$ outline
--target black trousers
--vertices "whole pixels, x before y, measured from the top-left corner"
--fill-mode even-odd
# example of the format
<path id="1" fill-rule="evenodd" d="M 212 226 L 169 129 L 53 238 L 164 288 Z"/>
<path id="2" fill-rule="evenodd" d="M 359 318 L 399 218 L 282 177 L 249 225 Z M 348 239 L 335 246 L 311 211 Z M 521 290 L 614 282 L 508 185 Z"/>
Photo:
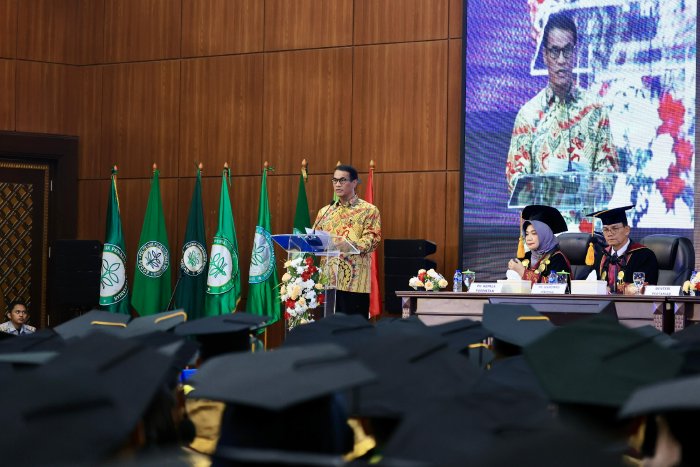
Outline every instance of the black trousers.
<path id="1" fill-rule="evenodd" d="M 369 293 L 360 293 L 337 290 L 336 293 L 336 304 L 335 311 L 344 313 L 349 315 L 356 314 L 360 315 L 368 319 L 369 311 Z"/>

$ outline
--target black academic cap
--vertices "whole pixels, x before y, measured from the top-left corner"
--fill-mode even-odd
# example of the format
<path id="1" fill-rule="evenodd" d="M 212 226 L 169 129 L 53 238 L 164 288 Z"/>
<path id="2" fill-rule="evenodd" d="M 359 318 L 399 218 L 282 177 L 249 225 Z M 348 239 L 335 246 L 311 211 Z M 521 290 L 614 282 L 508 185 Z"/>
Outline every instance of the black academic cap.
<path id="1" fill-rule="evenodd" d="M 586 215 L 589 217 L 596 217 L 601 219 L 603 225 L 610 225 L 618 223 L 622 223 L 627 226 L 627 218 L 626 211 L 630 209 L 634 208 L 634 205 L 627 206 L 621 207 L 598 211 Z"/>
<path id="2" fill-rule="evenodd" d="M 657 414 L 669 412 L 692 410 L 693 411 L 700 411 L 700 376 L 691 376 L 662 382 L 642 387 L 636 390 L 625 403 L 620 411 L 620 417 L 624 418 L 647 414 Z"/>
<path id="3" fill-rule="evenodd" d="M 12 353 L 32 351 L 32 352 L 41 351 L 54 351 L 59 350 L 66 345 L 64 340 L 52 329 L 43 329 L 34 333 L 18 336 L 14 339 L 6 340 L 0 342 L 0 353 Z"/>
<path id="4" fill-rule="evenodd" d="M 376 377 L 371 371 L 342 347 L 332 344 L 321 344 L 312 346 L 281 348 L 272 352 L 244 353 L 236 353 L 217 356 L 205 362 L 191 380 L 194 389 L 189 393 L 188 397 L 209 399 L 270 410 L 282 410 L 288 407 L 342 390 L 351 388 L 373 381 Z"/>
<path id="5" fill-rule="evenodd" d="M 87 372 L 95 372 L 106 387 L 119 409 L 121 418 L 133 427 L 142 416 L 158 390 L 166 386 L 168 376 L 172 376 L 172 358 L 154 349 L 142 345 L 131 339 L 127 339 L 96 331 L 83 338 L 72 340 L 68 346 L 46 366 L 59 368 L 70 365 L 82 369 Z"/>
<path id="6" fill-rule="evenodd" d="M 174 331 L 176 335 L 185 336 L 189 335 L 194 336 L 201 345 L 201 356 L 204 360 L 224 353 L 250 351 L 250 333 L 265 326 L 268 318 L 263 316 L 242 312 L 206 317 L 184 323 L 177 326 Z"/>
<path id="7" fill-rule="evenodd" d="M 341 313 L 336 313 L 302 326 L 297 326 L 290 331 L 288 333 L 283 344 L 284 347 L 314 344 L 325 342 L 330 342 L 342 345 L 347 340 L 351 341 L 375 335 L 375 327 L 367 319 L 360 315 L 348 315 Z"/>
<path id="8" fill-rule="evenodd" d="M 55 351 L 29 351 L 31 352 L 8 353 L 0 353 L 0 363 L 10 363 L 16 365 L 41 365 L 47 363 L 59 353 Z"/>
<path id="9" fill-rule="evenodd" d="M 121 331 L 126 328 L 127 324 L 131 318 L 129 315 L 114 313 L 102 310 L 92 310 L 57 326 L 54 329 L 59 335 L 65 339 L 77 337 L 82 337 L 94 331 L 98 330 L 102 332 Z"/>
<path id="10" fill-rule="evenodd" d="M 667 348 L 672 347 L 678 342 L 674 338 L 650 325 L 646 325 L 638 327 L 632 328 L 636 332 L 643 336 L 649 337 L 651 339 L 661 346 Z"/>
<path id="11" fill-rule="evenodd" d="M 140 335 L 130 338 L 143 345 L 155 349 L 161 353 L 171 358 L 171 363 L 174 368 L 180 370 L 190 363 L 201 345 L 193 341 L 169 332 L 158 331 L 153 333 Z"/>
<path id="12" fill-rule="evenodd" d="M 315 453 L 286 451 L 282 450 L 266 449 L 259 449 L 225 446 L 218 446 L 216 451 L 212 457 L 215 459 L 214 465 L 227 467 L 240 466 L 316 466 L 327 467 L 342 466 L 346 465 L 342 456 L 338 455 Z"/>
<path id="13" fill-rule="evenodd" d="M 407 318 L 391 317 L 393 318 L 384 318 L 377 321 L 376 326 L 378 333 L 383 334 L 395 333 L 431 335 L 428 327 L 417 315 L 412 315 Z"/>
<path id="14" fill-rule="evenodd" d="M 554 234 L 567 231 L 568 229 L 566 222 L 560 212 L 555 208 L 544 205 L 529 205 L 524 208 L 521 215 L 524 221 L 539 221 L 544 223 L 549 226 Z M 525 228 L 525 223 L 523 225 Z"/>
<path id="15" fill-rule="evenodd" d="M 632 392 L 641 386 L 673 377 L 678 373 L 682 362 L 680 355 L 657 344 L 652 337 L 644 336 L 618 323 L 610 317 L 600 315 L 557 328 L 524 349 L 524 354 L 548 395 L 553 401 L 563 403 L 615 407 L 622 405 Z"/>
<path id="16" fill-rule="evenodd" d="M 361 416 L 391 418 L 398 418 L 428 400 L 465 392 L 472 384 L 479 372 L 468 359 L 448 347 L 447 340 L 434 336 L 416 334 L 392 333 L 354 343 L 344 344 L 378 376 L 378 381 L 360 388 L 352 394 L 351 412 Z"/>
<path id="17" fill-rule="evenodd" d="M 157 313 L 152 315 L 142 316 L 132 319 L 128 324 L 125 330 L 118 335 L 125 337 L 132 337 L 140 335 L 147 334 L 157 331 L 169 331 L 182 323 L 187 322 L 187 315 L 184 310 L 174 310 Z"/>
<path id="18" fill-rule="evenodd" d="M 547 317 L 539 313 L 532 307 L 528 305 L 484 304 L 482 326 L 496 339 L 516 346 L 523 347 L 535 341 L 551 331 L 554 327 Z"/>
<path id="19" fill-rule="evenodd" d="M 480 322 L 465 318 L 445 323 L 431 326 L 427 326 L 427 330 L 437 336 L 445 339 L 450 347 L 459 350 L 464 350 L 473 344 L 477 344 L 484 340 L 490 336 L 490 332 L 486 330 Z"/>
<path id="20" fill-rule="evenodd" d="M 98 461 L 107 457 L 123 444 L 134 427 L 125 422 L 110 392 L 98 374 L 69 363 L 65 365 L 47 365 L 32 371 L 18 374 L 11 383 L 0 388 L 0 397 L 13 402 L 4 410 L 0 411 L 0 424 L 7 428 L 0 439 L 4 465 L 81 465 Z M 31 448 L 25 444 L 31 439 Z"/>

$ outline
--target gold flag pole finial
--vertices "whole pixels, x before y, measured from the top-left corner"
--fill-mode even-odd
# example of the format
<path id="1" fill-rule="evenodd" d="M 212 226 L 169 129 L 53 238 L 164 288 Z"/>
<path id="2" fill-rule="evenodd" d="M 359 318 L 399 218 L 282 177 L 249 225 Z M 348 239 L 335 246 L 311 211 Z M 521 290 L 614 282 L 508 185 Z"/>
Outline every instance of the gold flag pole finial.
<path id="1" fill-rule="evenodd" d="M 303 159 L 302 162 L 302 166 L 301 170 L 303 178 L 305 182 L 308 180 L 308 164 L 306 159 Z"/>
<path id="2" fill-rule="evenodd" d="M 337 162 L 336 167 L 342 165 L 340 160 L 338 161 Z"/>
<path id="3" fill-rule="evenodd" d="M 268 161 L 265 161 L 264 164 L 264 168 L 266 171 L 269 165 Z"/>
<path id="4" fill-rule="evenodd" d="M 154 172 L 157 170 L 157 165 L 154 161 L 152 168 Z"/>
<path id="5" fill-rule="evenodd" d="M 198 164 L 198 168 L 201 172 L 203 169 L 203 164 L 204 163 L 200 162 Z"/>
<path id="6" fill-rule="evenodd" d="M 375 163 L 373 159 L 371 160 L 370 161 L 370 170 L 373 171 L 374 171 L 375 167 Z"/>

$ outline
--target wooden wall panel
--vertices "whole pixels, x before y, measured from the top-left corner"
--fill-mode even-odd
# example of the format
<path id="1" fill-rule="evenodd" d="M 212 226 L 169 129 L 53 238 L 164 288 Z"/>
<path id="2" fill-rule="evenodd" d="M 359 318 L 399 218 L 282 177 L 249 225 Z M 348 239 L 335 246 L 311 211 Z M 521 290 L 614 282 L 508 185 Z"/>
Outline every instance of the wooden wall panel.
<path id="1" fill-rule="evenodd" d="M 74 6 L 76 18 L 74 31 L 72 31 L 72 41 L 70 44 L 71 49 L 69 55 L 72 63 L 80 65 L 102 63 L 103 59 L 104 47 L 105 5 L 105 0 L 70 0 Z"/>
<path id="2" fill-rule="evenodd" d="M 151 60 L 173 58 L 179 57 L 180 53 L 181 33 L 181 0 L 105 0 L 104 53 L 104 58 L 107 63 L 146 60 Z"/>
<path id="3" fill-rule="evenodd" d="M 361 167 L 368 167 L 370 159 L 374 159 L 384 171 L 445 170 L 447 95 L 447 41 L 435 41 L 401 44 L 355 47 L 353 91 L 352 163 Z"/>
<path id="4" fill-rule="evenodd" d="M 352 94 L 352 51 L 349 47 L 265 54 L 265 76 L 263 142 L 263 160 L 268 160 L 281 174 L 298 173 L 300 161 L 304 158 L 313 163 L 314 170 L 334 167 L 337 160 L 348 161 L 350 153 L 350 135 Z"/>
<path id="5" fill-rule="evenodd" d="M 16 57 L 17 39 L 17 0 L 0 0 L 0 57 L 8 58 L 12 58 Z"/>
<path id="6" fill-rule="evenodd" d="M 353 38 L 352 22 L 353 16 L 353 0 L 325 0 L 321 2 L 314 0 L 265 0 L 265 50 L 297 49 L 351 45 Z"/>
<path id="7" fill-rule="evenodd" d="M 383 291 L 383 244 L 386 239 L 418 238 L 429 240 L 437 244 L 436 253 L 429 257 L 438 263 L 438 270 L 448 278 L 454 271 L 445 270 L 445 256 L 454 252 L 446 250 L 445 240 L 446 222 L 444 209 L 448 196 L 445 172 L 408 172 L 406 173 L 375 173 L 375 183 L 374 187 L 375 205 L 379 208 L 382 222 L 382 246 L 379 251 L 381 287 Z M 425 196 L 429 193 L 430 197 Z"/>
<path id="8" fill-rule="evenodd" d="M 17 74 L 16 127 L 17 131 L 75 135 L 78 109 L 69 101 L 69 88 L 75 84 L 75 67 L 64 65 L 17 61 Z"/>
<path id="9" fill-rule="evenodd" d="M 78 180 L 78 230 L 77 238 L 85 240 L 98 240 L 103 243 L 105 239 L 106 217 L 107 205 L 109 193 L 109 180 Z M 118 191 L 121 185 L 121 179 L 118 182 Z M 123 217 L 122 222 L 126 221 Z"/>
<path id="10" fill-rule="evenodd" d="M 70 88 L 70 101 L 78 108 L 76 126 L 76 132 L 79 136 L 79 178 L 83 179 L 96 178 L 109 178 L 111 171 L 111 166 L 109 162 L 104 162 L 101 155 L 102 85 L 102 77 L 103 67 L 79 67 L 74 70 L 76 81 Z"/>
<path id="11" fill-rule="evenodd" d="M 463 11 L 465 0 L 449 0 L 449 38 L 462 38 L 463 32 Z"/>
<path id="12" fill-rule="evenodd" d="M 57 63 L 66 63 L 70 61 L 68 56 L 74 24 L 75 15 L 70 0 L 21 0 L 18 4 L 17 35 L 18 39 L 17 46 L 17 57 L 24 59 L 46 61 Z"/>
<path id="13" fill-rule="evenodd" d="M 262 120 L 263 84 L 260 78 L 263 74 L 263 56 L 256 54 L 187 60 L 182 61 L 181 114 L 180 141 L 181 146 L 180 163 L 180 177 L 194 176 L 194 161 L 201 161 L 210 175 L 222 169 L 225 161 L 229 163 L 235 176 L 259 174 L 262 161 Z"/>
<path id="14" fill-rule="evenodd" d="M 462 75 L 462 40 L 449 40 L 448 59 L 448 73 L 447 77 L 448 83 L 447 124 L 447 170 L 460 170 L 462 144 L 462 110 L 464 106 L 462 99 L 462 86 L 463 82 Z"/>
<path id="15" fill-rule="evenodd" d="M 444 247 L 445 255 L 443 268 L 442 272 L 448 280 L 452 277 L 456 269 L 463 269 L 463 266 L 468 267 L 469 265 L 462 265 L 461 252 L 459 252 L 459 242 L 461 221 L 460 200 L 458 194 L 462 193 L 462 186 L 459 172 L 451 171 L 446 174 L 447 184 L 446 182 L 445 225 L 445 234 Z"/>
<path id="16" fill-rule="evenodd" d="M 189 57 L 263 51 L 263 30 L 265 2 L 258 0 L 183 0 L 182 7 L 182 57 Z"/>
<path id="17" fill-rule="evenodd" d="M 170 177 L 178 175 L 179 90 L 180 64 L 178 61 L 138 63 L 106 66 L 103 71 L 102 159 L 106 165 L 119 164 L 120 174 L 123 178 L 139 177 L 150 177 L 152 163 L 157 162 L 163 177 Z"/>
<path id="18" fill-rule="evenodd" d="M 0 60 L 0 130 L 15 130 L 15 103 L 16 89 L 15 85 L 16 67 L 16 62 L 13 60 Z"/>
<path id="19" fill-rule="evenodd" d="M 362 44 L 417 41 L 447 38 L 448 32 L 448 0 L 355 0 L 354 31 L 354 44 Z"/>

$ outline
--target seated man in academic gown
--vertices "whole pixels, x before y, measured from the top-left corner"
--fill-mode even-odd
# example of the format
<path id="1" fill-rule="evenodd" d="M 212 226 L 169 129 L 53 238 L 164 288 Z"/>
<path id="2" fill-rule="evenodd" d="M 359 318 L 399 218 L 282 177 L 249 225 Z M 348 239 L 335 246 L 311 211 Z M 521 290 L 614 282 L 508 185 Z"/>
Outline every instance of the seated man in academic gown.
<path id="1" fill-rule="evenodd" d="M 633 272 L 643 272 L 645 276 L 645 284 L 657 285 L 659 271 L 657 259 L 653 251 L 641 244 L 632 241 L 629 237 L 631 229 L 627 221 L 626 212 L 634 206 L 626 206 L 617 208 L 595 212 L 587 215 L 601 219 L 603 226 L 603 235 L 608 245 L 595 268 L 599 279 L 605 280 L 611 293 L 624 294 L 634 294 L 637 290 L 633 283 Z"/>

